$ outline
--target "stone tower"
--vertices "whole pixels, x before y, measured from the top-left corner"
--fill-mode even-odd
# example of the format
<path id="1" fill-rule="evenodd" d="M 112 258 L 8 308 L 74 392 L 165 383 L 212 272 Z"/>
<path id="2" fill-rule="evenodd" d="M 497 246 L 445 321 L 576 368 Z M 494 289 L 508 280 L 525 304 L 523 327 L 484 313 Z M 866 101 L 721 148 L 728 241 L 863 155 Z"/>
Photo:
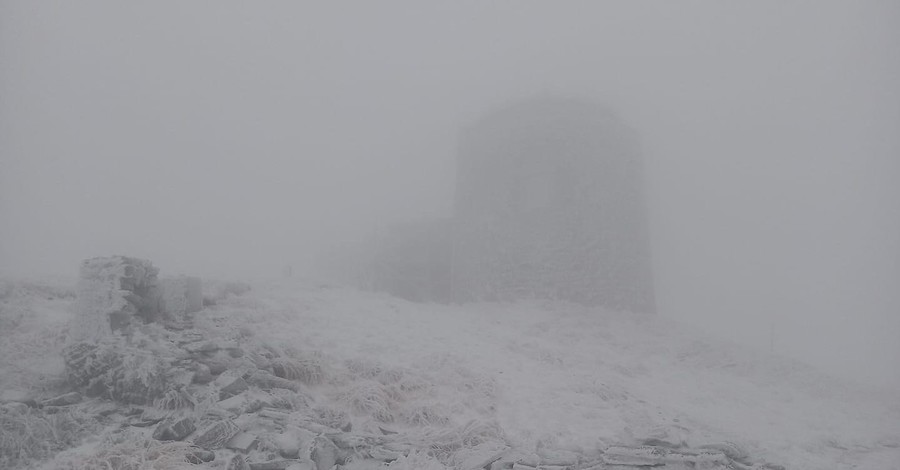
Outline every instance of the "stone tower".
<path id="1" fill-rule="evenodd" d="M 608 110 L 591 102 L 553 97 L 543 97 L 524 101 L 491 113 L 461 133 L 458 155 L 456 193 L 452 225 L 451 290 L 455 300 L 510 300 L 528 298 L 550 298 L 637 312 L 654 312 L 654 302 L 649 241 L 642 185 L 640 154 L 636 134 Z"/>

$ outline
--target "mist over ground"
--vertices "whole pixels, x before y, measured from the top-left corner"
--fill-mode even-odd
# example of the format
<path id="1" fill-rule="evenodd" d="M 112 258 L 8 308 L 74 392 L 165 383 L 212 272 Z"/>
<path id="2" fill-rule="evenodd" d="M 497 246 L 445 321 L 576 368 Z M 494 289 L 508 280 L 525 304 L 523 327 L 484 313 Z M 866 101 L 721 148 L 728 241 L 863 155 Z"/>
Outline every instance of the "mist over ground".
<path id="1" fill-rule="evenodd" d="M 613 106 L 642 139 L 658 314 L 692 323 L 724 337 L 802 359 L 832 373 L 872 383 L 900 386 L 900 192 L 896 183 L 900 174 L 900 7 L 890 2 L 762 2 L 746 3 L 686 2 L 653 4 L 570 2 L 269 4 L 156 2 L 144 4 L 9 1 L 0 4 L 0 271 L 7 276 L 73 274 L 82 258 L 116 253 L 147 258 L 171 272 L 222 278 L 276 278 L 287 263 L 303 273 L 321 251 L 357 242 L 391 222 L 449 214 L 453 198 L 456 147 L 459 129 L 500 105 L 541 94 L 589 98 Z"/>

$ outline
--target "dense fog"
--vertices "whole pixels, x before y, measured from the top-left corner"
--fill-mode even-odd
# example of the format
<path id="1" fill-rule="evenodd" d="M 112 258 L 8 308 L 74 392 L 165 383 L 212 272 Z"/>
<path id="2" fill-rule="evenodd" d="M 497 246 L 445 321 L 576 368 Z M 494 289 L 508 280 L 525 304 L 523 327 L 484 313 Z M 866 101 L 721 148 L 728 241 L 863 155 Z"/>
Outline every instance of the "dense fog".
<path id="1" fill-rule="evenodd" d="M 727 338 L 804 360 L 832 373 L 876 384 L 900 386 L 900 189 L 900 6 L 890 2 L 586 2 L 365 2 L 337 3 L 145 2 L 0 2 L 0 273 L 10 276 L 74 275 L 81 259 L 121 253 L 151 259 L 171 272 L 230 279 L 277 278 L 286 265 L 313 278 L 322 255 L 355 246 L 394 223 L 448 215 L 452 212 L 460 131 L 493 110 L 535 96 L 576 97 L 608 105 L 637 133 L 642 156 L 657 312 Z"/>

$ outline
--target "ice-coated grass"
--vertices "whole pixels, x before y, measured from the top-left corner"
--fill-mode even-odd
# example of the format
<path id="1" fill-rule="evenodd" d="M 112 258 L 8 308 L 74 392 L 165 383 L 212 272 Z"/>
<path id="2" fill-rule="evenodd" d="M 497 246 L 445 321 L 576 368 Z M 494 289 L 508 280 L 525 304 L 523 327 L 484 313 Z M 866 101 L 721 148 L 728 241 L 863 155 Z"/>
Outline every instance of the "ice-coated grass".
<path id="1" fill-rule="evenodd" d="M 305 394 L 284 389 L 275 388 L 268 392 L 271 397 L 272 406 L 293 410 L 304 410 L 310 408 L 312 401 L 312 399 Z"/>
<path id="2" fill-rule="evenodd" d="M 313 411 L 314 413 L 312 417 L 316 423 L 336 429 L 338 429 L 345 425 L 349 420 L 348 413 L 342 409 L 334 407 L 321 405 L 314 408 Z"/>
<path id="3" fill-rule="evenodd" d="M 325 379 L 325 375 L 321 360 L 320 358 L 314 355 L 297 353 L 294 357 L 282 357 L 276 358 L 271 361 L 271 366 L 275 375 L 279 377 L 291 380 L 299 381 L 307 385 L 317 385 L 322 383 Z"/>
<path id="4" fill-rule="evenodd" d="M 408 409 L 400 414 L 404 422 L 412 426 L 425 427 L 446 426 L 450 424 L 451 420 L 450 412 L 443 406 L 439 404 L 422 404 Z"/>
<path id="5" fill-rule="evenodd" d="M 178 470 L 196 468 L 188 459 L 196 449 L 191 444 L 184 442 L 161 442 L 151 439 L 140 438 L 135 436 L 115 443 L 106 442 L 87 455 L 76 453 L 63 453 L 51 462 L 49 468 L 61 470 Z"/>
<path id="6" fill-rule="evenodd" d="M 61 383 L 62 362 L 59 354 L 65 343 L 71 316 L 69 309 L 74 295 L 70 287 L 54 280 L 45 282 L 26 280 L 0 280 L 0 392 L 4 387 L 22 390 L 39 388 L 43 390 L 52 389 Z"/>
<path id="7" fill-rule="evenodd" d="M 359 415 L 370 416 L 381 422 L 388 423 L 392 423 L 395 419 L 394 410 L 396 407 L 396 403 L 389 395 L 386 390 L 386 387 L 378 382 L 369 380 L 367 381 L 361 381 L 347 389 L 339 392 L 336 397 L 337 401 L 350 409 L 354 413 Z"/>
<path id="8" fill-rule="evenodd" d="M 53 414 L 47 414 L 39 410 L 28 408 L 22 411 L 12 408 L 0 409 L 0 468 L 10 468 L 17 464 L 35 459 L 42 459 L 50 456 L 59 451 L 75 445 L 83 438 L 98 429 L 99 425 L 93 417 L 80 412 L 64 410 Z"/>
<path id="9" fill-rule="evenodd" d="M 386 466 L 393 470 L 447 470 L 450 468 L 441 463 L 441 461 L 425 452 L 419 451 L 415 451 L 401 457 Z"/>
<path id="10" fill-rule="evenodd" d="M 155 400 L 154 401 L 154 406 L 162 410 L 193 410 L 197 404 L 194 398 L 188 393 L 182 389 L 174 389 L 168 391 L 161 397 Z"/>
<path id="11" fill-rule="evenodd" d="M 462 426 L 439 430 L 423 434 L 421 445 L 426 445 L 431 449 L 431 453 L 443 462 L 450 462 L 458 450 L 472 448 L 485 443 L 506 443 L 506 436 L 500 424 L 494 420 L 482 419 L 474 419 Z"/>

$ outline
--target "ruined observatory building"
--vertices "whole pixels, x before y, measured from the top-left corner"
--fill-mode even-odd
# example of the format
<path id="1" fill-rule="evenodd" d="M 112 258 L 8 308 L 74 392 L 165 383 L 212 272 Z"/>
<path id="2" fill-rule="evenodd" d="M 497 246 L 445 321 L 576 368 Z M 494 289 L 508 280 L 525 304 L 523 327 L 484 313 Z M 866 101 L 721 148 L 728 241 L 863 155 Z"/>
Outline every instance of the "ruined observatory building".
<path id="1" fill-rule="evenodd" d="M 456 191 L 452 226 L 451 285 L 452 298 L 459 301 L 539 299 L 556 299 L 637 312 L 655 311 L 647 219 L 643 194 L 640 153 L 636 134 L 605 107 L 582 100 L 546 97 L 521 102 L 493 112 L 461 132 L 458 155 Z"/>

